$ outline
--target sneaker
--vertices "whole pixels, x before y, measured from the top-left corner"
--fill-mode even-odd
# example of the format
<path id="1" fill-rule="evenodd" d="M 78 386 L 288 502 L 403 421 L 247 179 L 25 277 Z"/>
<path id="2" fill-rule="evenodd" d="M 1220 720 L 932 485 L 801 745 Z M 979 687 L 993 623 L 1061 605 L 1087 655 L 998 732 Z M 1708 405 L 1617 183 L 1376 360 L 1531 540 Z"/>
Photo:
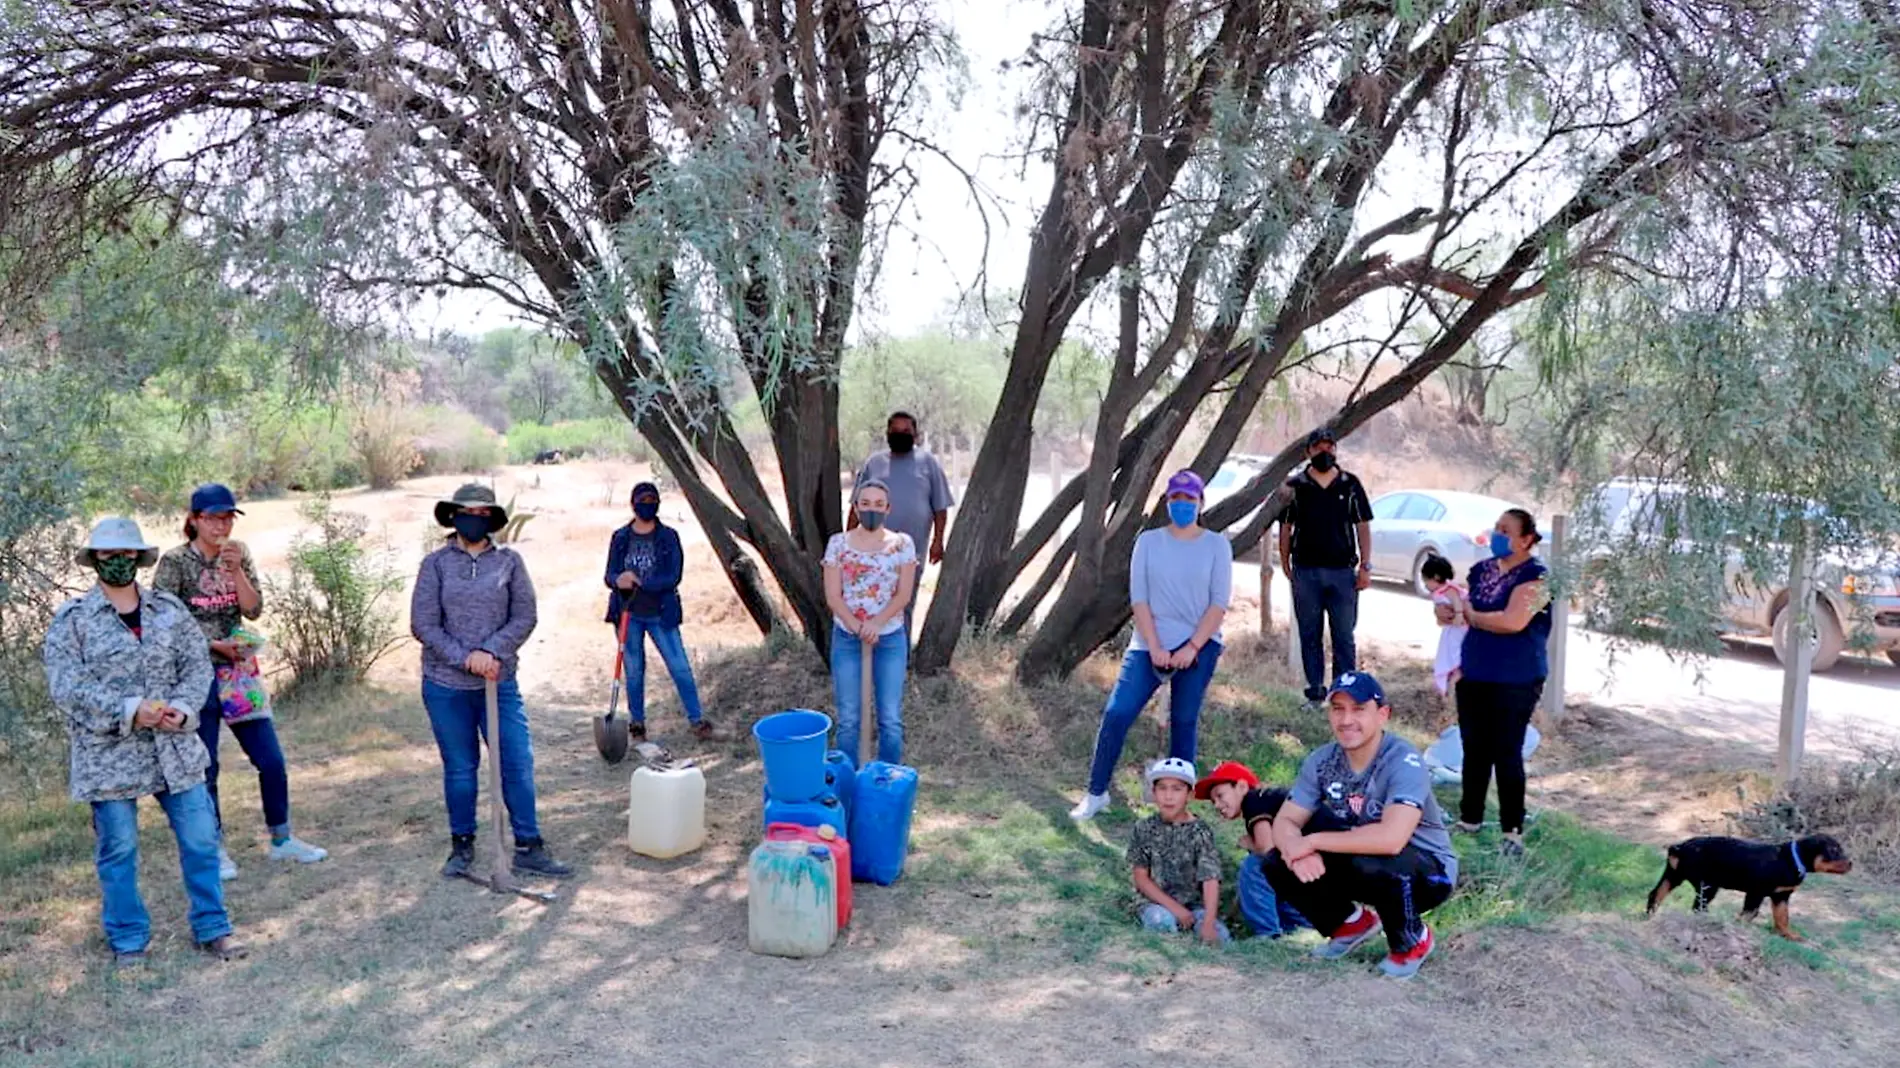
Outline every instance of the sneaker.
<path id="1" fill-rule="evenodd" d="M 648 737 L 645 722 L 637 720 L 629 722 L 629 743 L 637 743 L 644 742 Z"/>
<path id="2" fill-rule="evenodd" d="M 714 742 L 724 740 L 724 735 L 710 719 L 702 717 L 700 721 L 691 725 L 692 733 L 697 740 L 703 742 Z"/>
<path id="3" fill-rule="evenodd" d="M 471 870 L 474 858 L 475 835 L 453 835 L 450 855 L 441 870 L 442 878 L 457 878 L 466 876 Z"/>
<path id="4" fill-rule="evenodd" d="M 198 948 L 203 952 L 222 961 L 231 961 L 247 959 L 249 955 L 249 949 L 229 934 L 199 944 Z"/>
<path id="5" fill-rule="evenodd" d="M 219 870 L 220 881 L 227 881 L 235 879 L 239 875 L 239 870 L 235 862 L 221 842 L 218 848 Z"/>
<path id="6" fill-rule="evenodd" d="M 318 863 L 328 857 L 327 851 L 292 836 L 282 843 L 275 843 L 270 847 L 269 856 L 271 860 L 290 861 L 306 864 Z"/>
<path id="7" fill-rule="evenodd" d="M 1315 948 L 1312 955 L 1321 959 L 1339 959 L 1348 955 L 1362 944 L 1381 934 L 1383 924 L 1376 913 L 1363 907 L 1358 907 L 1353 915 L 1333 933 L 1330 940 Z"/>
<path id="8" fill-rule="evenodd" d="M 1431 929 L 1428 925 L 1424 927 L 1424 935 L 1413 947 L 1402 953 L 1390 954 L 1378 964 L 1379 970 L 1384 976 L 1395 979 L 1409 979 L 1415 976 L 1424 962 L 1430 955 L 1434 947 L 1434 937 Z"/>
<path id="9" fill-rule="evenodd" d="M 518 842 L 511 867 L 516 874 L 531 874 L 554 878 L 564 878 L 573 874 L 572 868 L 555 860 L 541 841 Z"/>
<path id="10" fill-rule="evenodd" d="M 1110 806 L 1111 802 L 1110 795 L 1106 793 L 1096 794 L 1087 794 L 1069 813 L 1071 819 L 1079 821 L 1090 820 Z"/>
<path id="11" fill-rule="evenodd" d="M 114 951 L 113 956 L 113 966 L 116 971 L 130 971 L 145 968 L 148 959 L 146 949 L 140 949 L 132 951 Z"/>
<path id="12" fill-rule="evenodd" d="M 1500 855 L 1509 859 L 1520 859 L 1524 857 L 1526 852 L 1521 833 L 1510 833 L 1504 835 L 1500 846 Z"/>
<path id="13" fill-rule="evenodd" d="M 1460 820 L 1452 825 L 1450 829 L 1454 834 L 1469 835 L 1475 835 L 1481 832 L 1483 823 L 1474 823 Z"/>

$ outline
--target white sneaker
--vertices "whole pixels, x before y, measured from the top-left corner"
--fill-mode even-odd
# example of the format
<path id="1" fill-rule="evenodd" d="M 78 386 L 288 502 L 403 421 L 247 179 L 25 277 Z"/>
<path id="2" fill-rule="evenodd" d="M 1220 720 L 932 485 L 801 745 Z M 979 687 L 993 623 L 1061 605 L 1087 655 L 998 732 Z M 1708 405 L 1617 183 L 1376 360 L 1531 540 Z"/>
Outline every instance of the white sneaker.
<path id="1" fill-rule="evenodd" d="M 317 863 L 327 858 L 327 851 L 292 836 L 280 844 L 274 844 L 270 847 L 269 856 L 271 860 L 290 861 L 307 864 Z"/>
<path id="2" fill-rule="evenodd" d="M 237 878 L 239 870 L 233 859 L 223 845 L 218 846 L 219 870 L 220 881 L 227 881 Z"/>
<path id="3" fill-rule="evenodd" d="M 1072 819 L 1080 821 L 1092 819 L 1111 805 L 1111 797 L 1106 793 L 1100 794 L 1085 794 L 1084 798 L 1068 813 Z"/>

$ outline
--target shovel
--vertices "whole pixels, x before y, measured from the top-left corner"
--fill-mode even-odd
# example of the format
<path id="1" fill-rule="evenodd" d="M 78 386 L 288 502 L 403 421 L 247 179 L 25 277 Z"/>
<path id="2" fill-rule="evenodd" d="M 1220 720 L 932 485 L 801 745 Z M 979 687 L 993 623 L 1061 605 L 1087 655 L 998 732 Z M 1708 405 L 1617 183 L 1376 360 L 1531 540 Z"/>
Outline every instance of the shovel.
<path id="1" fill-rule="evenodd" d="M 593 737 L 598 751 L 609 764 L 619 764 L 625 759 L 629 746 L 629 719 L 616 715 L 622 690 L 626 635 L 629 617 L 627 610 L 623 609 L 618 625 L 618 637 L 609 705 L 606 715 L 594 718 Z"/>
<path id="2" fill-rule="evenodd" d="M 503 807 L 499 750 L 499 727 L 497 683 L 488 679 L 485 683 L 486 713 L 489 765 L 489 790 L 491 801 L 491 836 L 494 843 L 493 865 L 489 878 L 484 880 L 472 871 L 464 873 L 463 877 L 486 886 L 494 893 L 514 893 L 534 901 L 549 902 L 555 900 L 556 894 L 523 888 L 513 883 L 507 859 L 503 832 Z"/>
<path id="3" fill-rule="evenodd" d="M 861 660 L 861 702 L 859 751 L 855 755 L 859 769 L 864 767 L 868 759 L 871 728 L 877 721 L 877 713 L 875 705 L 875 694 L 872 675 L 873 645 L 860 640 Z"/>

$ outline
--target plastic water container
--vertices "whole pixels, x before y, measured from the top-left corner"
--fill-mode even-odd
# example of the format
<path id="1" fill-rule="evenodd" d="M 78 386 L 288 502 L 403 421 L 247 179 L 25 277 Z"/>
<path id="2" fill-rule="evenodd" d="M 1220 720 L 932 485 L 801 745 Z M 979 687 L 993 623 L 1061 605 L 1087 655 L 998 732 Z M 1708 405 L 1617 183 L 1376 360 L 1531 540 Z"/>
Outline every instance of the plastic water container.
<path id="1" fill-rule="evenodd" d="M 854 802 L 847 836 L 853 845 L 852 878 L 887 886 L 900 879 L 907 858 L 910 828 L 918 784 L 918 772 L 913 768 L 874 760 L 858 772 Z"/>
<path id="2" fill-rule="evenodd" d="M 836 937 L 838 917 L 836 893 L 840 881 L 836 856 L 825 846 L 795 841 L 764 841 L 752 852 L 748 866 L 748 941 L 751 952 L 799 959 L 825 955 Z"/>
<path id="3" fill-rule="evenodd" d="M 835 797 L 824 797 L 806 801 L 785 801 L 774 797 L 764 805 L 764 825 L 768 828 L 774 824 L 792 824 L 815 828 L 828 825 L 839 837 L 849 837 L 845 810 Z"/>
<path id="4" fill-rule="evenodd" d="M 791 841 L 824 846 L 832 852 L 840 878 L 836 879 L 835 888 L 837 904 L 837 927 L 841 931 L 848 926 L 852 913 L 852 881 L 847 876 L 850 870 L 850 847 L 848 841 L 839 835 L 828 825 L 814 828 L 794 824 L 780 823 L 768 826 L 765 837 L 766 841 Z"/>
<path id="5" fill-rule="evenodd" d="M 826 743 L 831 726 L 831 718 L 823 713 L 807 710 L 789 710 L 764 717 L 753 726 L 753 733 L 761 754 L 767 786 L 775 797 L 805 799 L 817 796 L 823 791 L 826 762 Z"/>
<path id="6" fill-rule="evenodd" d="M 659 770 L 644 766 L 633 771 L 629 791 L 628 830 L 630 847 L 636 852 L 659 859 L 672 858 L 698 849 L 705 840 L 705 816 L 706 782 L 699 768 L 689 765 Z"/>
<path id="7" fill-rule="evenodd" d="M 840 801 L 848 816 L 855 791 L 856 777 L 855 757 L 840 750 L 833 749 L 826 753 L 827 775 L 828 782 L 835 783 Z"/>

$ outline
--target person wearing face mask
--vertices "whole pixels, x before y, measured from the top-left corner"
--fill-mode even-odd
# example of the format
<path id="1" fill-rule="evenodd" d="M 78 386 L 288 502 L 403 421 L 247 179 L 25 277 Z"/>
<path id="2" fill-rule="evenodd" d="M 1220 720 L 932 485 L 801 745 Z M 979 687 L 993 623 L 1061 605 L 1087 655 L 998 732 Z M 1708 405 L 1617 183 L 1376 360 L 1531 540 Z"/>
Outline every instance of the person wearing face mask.
<path id="1" fill-rule="evenodd" d="M 260 586 L 247 546 L 231 537 L 235 517 L 243 514 L 230 488 L 216 483 L 199 486 L 192 494 L 184 530 L 187 543 L 167 551 L 160 559 L 153 580 L 154 587 L 173 594 L 186 604 L 206 636 L 215 668 L 228 675 L 251 658 L 251 650 L 233 637 L 244 621 L 257 619 L 263 610 Z M 257 773 L 265 823 L 271 840 L 268 856 L 277 861 L 315 863 L 326 859 L 327 852 L 292 835 L 287 765 L 268 704 L 226 710 L 215 678 L 200 716 L 198 731 L 209 757 L 205 784 L 220 831 L 220 876 L 226 880 L 238 876 L 238 868 L 225 845 L 218 797 L 220 736 L 226 724 Z"/>
<path id="2" fill-rule="evenodd" d="M 1337 464 L 1335 432 L 1321 427 L 1307 437 L 1308 466 L 1288 479 L 1282 493 L 1288 503 L 1281 517 L 1279 548 L 1283 570 L 1290 584 L 1302 658 L 1306 700 L 1316 708 L 1325 697 L 1329 678 L 1356 670 L 1355 631 L 1359 592 L 1370 587 L 1371 507 L 1363 482 Z M 1332 642 L 1334 676 L 1327 676 L 1322 634 L 1329 624 Z"/>
<path id="3" fill-rule="evenodd" d="M 536 594 L 522 557 L 512 549 L 495 545 L 492 534 L 507 525 L 507 515 L 490 488 L 471 482 L 435 506 L 437 524 L 453 530 L 442 546 L 422 560 L 412 598 L 411 631 L 422 647 L 422 697 L 443 764 L 444 792 L 451 834 L 451 853 L 441 872 L 446 879 L 466 875 L 474 860 L 482 737 L 487 734 L 485 683 L 497 682 L 502 793 L 515 842 L 514 872 L 560 878 L 573 872 L 549 854 L 538 827 L 531 739 L 517 680 L 518 652 L 537 625 Z"/>
<path id="4" fill-rule="evenodd" d="M 1128 582 L 1135 631 L 1105 706 L 1093 752 L 1087 793 L 1069 814 L 1076 820 L 1091 819 L 1110 805 L 1109 786 L 1130 728 L 1164 682 L 1170 687 L 1169 757 L 1192 764 L 1196 758 L 1199 714 L 1222 650 L 1222 625 L 1231 600 L 1233 551 L 1227 538 L 1198 524 L 1205 496 L 1202 477 L 1188 469 L 1170 477 L 1164 493 L 1166 525 L 1143 532 L 1136 540 Z"/>
<path id="5" fill-rule="evenodd" d="M 57 609 L 44 641 L 43 657 L 51 699 L 64 715 L 70 739 L 70 793 L 74 800 L 90 804 L 96 838 L 95 865 L 102 892 L 102 920 L 106 941 L 119 967 L 141 967 L 151 935 L 151 922 L 138 888 L 138 798 L 152 796 L 166 815 L 176 839 L 194 941 L 207 954 L 226 960 L 248 956 L 233 936 L 218 870 L 218 831 L 204 781 L 208 757 L 196 728 L 214 671 L 203 633 L 185 604 L 170 592 L 141 589 L 136 574 L 156 562 L 159 550 L 145 541 L 135 521 L 114 517 L 99 521 L 75 561 L 97 575 L 97 585 Z"/>
<path id="6" fill-rule="evenodd" d="M 605 581 L 610 591 L 606 621 L 618 625 L 625 618 L 624 671 L 633 742 L 646 740 L 644 694 L 646 641 L 650 637 L 677 689 L 683 710 L 697 739 L 708 742 L 718 737 L 713 723 L 705 717 L 682 634 L 683 610 L 678 588 L 683 575 L 684 552 L 677 531 L 659 521 L 660 492 L 653 482 L 636 483 L 631 494 L 632 520 L 614 533 L 606 562 Z"/>
<path id="7" fill-rule="evenodd" d="M 917 421 L 909 412 L 895 411 L 887 420 L 886 450 L 871 455 L 856 473 L 856 487 L 875 480 L 888 488 L 889 512 L 885 526 L 909 536 L 921 552 L 928 545 L 927 560 L 932 566 L 942 561 L 949 510 L 956 502 L 943 469 L 934 455 L 920 445 Z M 912 626 L 912 603 L 904 606 L 903 627 L 908 642 Z M 858 525 L 858 516 L 854 506 L 847 526 Z"/>
<path id="8" fill-rule="evenodd" d="M 1499 519 L 1491 536 L 1491 558 L 1479 562 L 1469 571 L 1467 621 L 1469 628 L 1462 647 L 1462 674 L 1456 689 L 1460 733 L 1464 751 L 1460 820 L 1452 829 L 1469 834 L 1481 829 L 1489 783 L 1495 768 L 1504 854 L 1522 855 L 1526 783 L 1523 750 L 1526 732 L 1540 700 L 1548 671 L 1548 640 L 1552 625 L 1547 566 L 1532 554 L 1541 537 L 1533 515 L 1521 509 L 1509 509 Z M 1442 622 L 1453 609 L 1448 604 L 1436 608 Z"/>
<path id="9" fill-rule="evenodd" d="M 903 734 L 901 706 L 909 652 L 901 618 L 914 592 L 918 569 L 916 546 L 908 534 L 889 528 L 891 493 L 882 483 L 870 479 L 856 486 L 854 504 L 858 526 L 830 537 L 822 563 L 827 602 L 835 620 L 829 650 L 837 716 L 835 745 L 855 759 L 859 758 L 863 695 L 864 647 L 869 646 L 872 694 L 877 720 L 877 759 L 890 764 L 902 764 Z"/>

